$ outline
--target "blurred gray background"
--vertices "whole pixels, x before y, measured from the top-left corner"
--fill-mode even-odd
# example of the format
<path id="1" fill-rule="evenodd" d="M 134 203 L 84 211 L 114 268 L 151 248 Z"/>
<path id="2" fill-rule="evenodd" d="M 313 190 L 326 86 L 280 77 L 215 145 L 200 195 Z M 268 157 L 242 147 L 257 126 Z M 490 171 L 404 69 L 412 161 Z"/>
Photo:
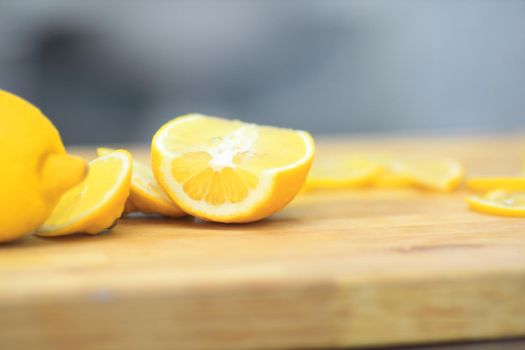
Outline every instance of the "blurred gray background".
<path id="1" fill-rule="evenodd" d="M 175 116 L 190 112 L 198 112 L 281 126 L 306 129 L 315 133 L 408 132 L 477 133 L 525 129 L 525 0 L 473 0 L 277 1 L 270 0 L 116 1 L 2 0 L 0 4 L 0 87 L 25 97 L 39 106 L 56 124 L 68 144 L 148 141 L 161 124 Z"/>

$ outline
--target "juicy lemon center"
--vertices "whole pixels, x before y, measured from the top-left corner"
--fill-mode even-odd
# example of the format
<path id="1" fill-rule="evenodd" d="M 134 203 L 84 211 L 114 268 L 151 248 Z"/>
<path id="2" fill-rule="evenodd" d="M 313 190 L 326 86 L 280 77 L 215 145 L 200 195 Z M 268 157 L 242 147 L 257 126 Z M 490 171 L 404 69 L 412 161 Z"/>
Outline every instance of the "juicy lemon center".
<path id="1" fill-rule="evenodd" d="M 245 125 L 228 134 L 224 138 L 218 137 L 213 137 L 209 142 L 211 146 L 208 152 L 211 156 L 210 165 L 214 170 L 219 171 L 226 167 L 235 168 L 239 160 L 238 155 L 248 155 L 252 150 L 258 134 L 257 129 L 255 125 Z"/>
<path id="2" fill-rule="evenodd" d="M 497 202 L 504 206 L 511 207 L 518 207 L 525 206 L 525 192 L 512 192 L 510 193 L 506 191 L 493 191 L 487 195 L 487 198 Z"/>
<path id="3" fill-rule="evenodd" d="M 204 151 L 184 153 L 173 161 L 172 168 L 175 179 L 182 184 L 185 193 L 194 200 L 203 200 L 213 205 L 220 205 L 227 202 L 234 203 L 240 202 L 248 196 L 250 190 L 255 189 L 258 184 L 257 170 L 252 169 L 248 170 L 242 164 L 244 159 L 256 156 L 252 149 L 258 137 L 258 131 L 256 125 L 244 125 L 222 137 L 212 137 L 208 142 L 208 146 Z"/>

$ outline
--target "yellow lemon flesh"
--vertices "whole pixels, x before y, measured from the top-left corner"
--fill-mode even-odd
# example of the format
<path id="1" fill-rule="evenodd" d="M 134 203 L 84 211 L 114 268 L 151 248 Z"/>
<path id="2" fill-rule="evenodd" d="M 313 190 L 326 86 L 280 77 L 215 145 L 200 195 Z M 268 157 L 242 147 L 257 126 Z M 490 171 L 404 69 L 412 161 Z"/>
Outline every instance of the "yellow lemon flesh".
<path id="1" fill-rule="evenodd" d="M 151 169 L 135 159 L 133 161 L 133 169 L 131 183 L 130 195 L 126 204 L 124 213 L 136 212 L 149 213 L 172 217 L 180 217 L 188 215 L 178 207 L 164 192 L 158 184 L 153 175 Z M 99 156 L 110 153 L 113 150 L 106 148 L 98 148 L 97 152 Z"/>
<path id="2" fill-rule="evenodd" d="M 85 233 L 96 234 L 112 226 L 122 213 L 130 191 L 132 168 L 132 162 L 130 154 L 123 150 L 118 150 L 102 156 L 90 162 L 88 175 L 83 182 L 67 192 L 61 199 L 51 215 L 36 233 L 41 236 L 58 236 L 76 233 Z"/>
<path id="3" fill-rule="evenodd" d="M 472 178 L 468 179 L 466 184 L 468 188 L 475 191 L 479 191 L 498 190 L 498 189 L 505 190 L 525 191 L 525 177 L 481 177 L 477 178 Z"/>
<path id="4" fill-rule="evenodd" d="M 377 163 L 365 157 L 359 156 L 326 155 L 322 157 L 316 157 L 311 170 L 307 178 L 305 186 L 305 190 L 327 189 L 339 189 L 360 187 L 369 184 L 382 170 L 381 166 Z"/>
<path id="5" fill-rule="evenodd" d="M 487 193 L 484 197 L 476 196 L 471 196 L 467 198 L 467 202 L 470 208 L 477 211 L 490 214 L 504 216 L 525 217 L 525 191 L 515 192 L 504 190 L 497 190 Z"/>
<path id="6" fill-rule="evenodd" d="M 83 180 L 86 174 L 86 165 L 83 159 L 66 154 L 59 133 L 49 120 L 34 106 L 21 98 L 0 89 L 0 213 L 0 242 L 12 240 L 31 232 L 38 228 L 48 217 L 63 193 Z"/>
<path id="7" fill-rule="evenodd" d="M 152 143 L 152 167 L 154 175 L 165 192 L 186 212 L 206 220 L 221 222 L 250 222 L 264 218 L 282 208 L 292 200 L 302 187 L 312 162 L 314 154 L 314 141 L 307 132 L 244 123 L 236 120 L 230 120 L 194 114 L 177 118 L 166 124 L 155 134 Z"/>

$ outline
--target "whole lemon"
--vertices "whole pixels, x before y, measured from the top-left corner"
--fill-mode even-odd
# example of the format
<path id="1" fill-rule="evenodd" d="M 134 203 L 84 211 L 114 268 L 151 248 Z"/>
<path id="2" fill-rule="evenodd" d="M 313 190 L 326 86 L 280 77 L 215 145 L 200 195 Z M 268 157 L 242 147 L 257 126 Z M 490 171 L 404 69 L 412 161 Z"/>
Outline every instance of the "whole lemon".
<path id="1" fill-rule="evenodd" d="M 49 215 L 63 193 L 83 180 L 86 174 L 86 164 L 83 159 L 66 154 L 64 147 L 57 129 L 53 125 L 36 107 L 21 98 L 3 90 L 0 90 L 0 242 L 13 240 L 37 229 Z"/>

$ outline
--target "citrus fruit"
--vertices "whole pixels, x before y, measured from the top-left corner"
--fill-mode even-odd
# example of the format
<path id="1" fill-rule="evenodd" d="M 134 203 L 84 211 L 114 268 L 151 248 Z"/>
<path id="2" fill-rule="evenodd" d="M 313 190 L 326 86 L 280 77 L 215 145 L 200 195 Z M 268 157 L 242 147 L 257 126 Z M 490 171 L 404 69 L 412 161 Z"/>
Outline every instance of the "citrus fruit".
<path id="1" fill-rule="evenodd" d="M 404 156 L 394 161 L 391 167 L 396 170 L 396 173 L 407 178 L 415 185 L 427 189 L 448 192 L 458 187 L 463 177 L 463 168 L 460 163 L 452 159 L 435 157 L 413 156 L 412 157 Z"/>
<path id="2" fill-rule="evenodd" d="M 181 217 L 186 215 L 163 191 L 153 176 L 151 169 L 133 158 L 133 167 L 130 192 L 124 211 L 125 213 L 136 212 L 159 214 L 171 217 Z M 106 148 L 98 148 L 97 152 L 99 156 L 110 153 L 113 150 Z"/>
<path id="3" fill-rule="evenodd" d="M 0 210 L 0 242 L 12 240 L 31 232 L 40 226 L 51 213 L 62 194 L 83 180 L 86 174 L 86 165 L 84 159 L 66 154 L 59 133 L 50 121 L 34 106 L 28 102 L 6 91 L 0 90 Z"/>
<path id="4" fill-rule="evenodd" d="M 467 180 L 467 187 L 472 190 L 477 191 L 502 190 L 508 190 L 525 191 L 525 177 L 481 177 L 477 178 L 471 178 Z"/>
<path id="5" fill-rule="evenodd" d="M 88 175 L 84 181 L 64 194 L 50 216 L 36 233 L 41 236 L 57 236 L 75 233 L 85 233 L 96 234 L 112 226 L 122 213 L 130 191 L 132 168 L 132 162 L 130 154 L 123 150 L 117 150 L 97 158 L 89 163 L 89 170 Z"/>
<path id="6" fill-rule="evenodd" d="M 173 120 L 161 127 L 154 137 L 152 143 L 152 167 L 154 175 L 163 189 L 185 212 L 206 220 L 221 222 L 249 222 L 261 219 L 282 208 L 293 199 L 302 187 L 312 162 L 314 154 L 314 141 L 308 132 L 245 123 L 237 120 L 229 120 L 196 114 L 190 114 Z"/>
<path id="7" fill-rule="evenodd" d="M 367 157 L 372 161 L 376 162 L 383 170 L 374 176 L 370 185 L 377 187 L 386 187 L 390 188 L 401 187 L 415 186 L 427 189 L 441 191 L 450 191 L 459 185 L 463 176 L 463 168 L 460 163 L 452 159 L 431 156 L 411 155 L 379 154 L 372 154 Z"/>
<path id="8" fill-rule="evenodd" d="M 369 184 L 382 171 L 382 167 L 377 163 L 364 156 L 347 156 L 334 154 L 329 156 L 328 154 L 321 157 L 316 157 L 306 181 L 305 190 L 326 189 L 337 189 L 358 187 Z"/>
<path id="9" fill-rule="evenodd" d="M 367 156 L 369 160 L 376 163 L 380 167 L 380 171 L 375 175 L 371 181 L 371 185 L 374 187 L 385 188 L 395 188 L 412 186 L 413 182 L 410 177 L 403 173 L 399 163 L 399 157 L 389 154 L 371 154 Z"/>
<path id="10" fill-rule="evenodd" d="M 388 169 L 383 169 L 372 179 L 371 184 L 373 187 L 384 188 L 391 188 L 408 187 L 412 185 L 413 183 L 410 178 L 406 176 L 390 170 Z"/>
<path id="11" fill-rule="evenodd" d="M 504 190 L 497 190 L 487 193 L 483 197 L 477 196 L 471 196 L 467 198 L 467 202 L 470 208 L 477 211 L 490 214 L 505 216 L 525 217 L 525 191 L 515 192 Z"/>

